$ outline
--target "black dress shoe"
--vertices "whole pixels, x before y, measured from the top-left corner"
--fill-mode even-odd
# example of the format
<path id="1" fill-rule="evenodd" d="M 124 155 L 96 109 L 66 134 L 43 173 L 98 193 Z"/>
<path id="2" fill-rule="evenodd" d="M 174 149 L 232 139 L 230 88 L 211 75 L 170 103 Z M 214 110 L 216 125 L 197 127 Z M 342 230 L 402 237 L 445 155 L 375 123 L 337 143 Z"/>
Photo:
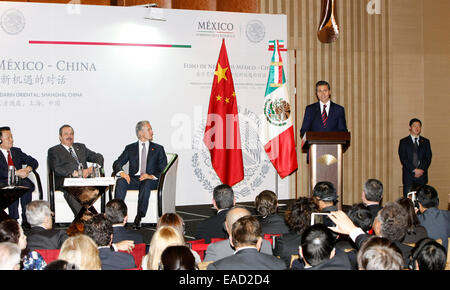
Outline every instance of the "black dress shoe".
<path id="1" fill-rule="evenodd" d="M 141 227 L 141 216 L 138 214 L 135 218 L 133 225 L 133 229 L 140 229 Z"/>

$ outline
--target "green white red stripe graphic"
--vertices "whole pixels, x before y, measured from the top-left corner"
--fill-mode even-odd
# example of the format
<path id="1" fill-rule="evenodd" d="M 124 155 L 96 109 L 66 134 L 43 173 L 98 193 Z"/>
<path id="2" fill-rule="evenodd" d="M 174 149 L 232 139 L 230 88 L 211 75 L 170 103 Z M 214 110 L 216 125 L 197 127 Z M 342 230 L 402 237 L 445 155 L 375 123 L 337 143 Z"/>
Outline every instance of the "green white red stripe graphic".
<path id="1" fill-rule="evenodd" d="M 104 42 L 98 42 L 76 41 L 53 41 L 33 40 L 29 40 L 29 44 L 53 45 L 73 45 L 96 46 L 117 46 L 140 47 L 148 47 L 171 48 L 190 48 L 193 46 L 189 45 L 167 44 L 153 44 L 131 43 L 126 43 Z"/>

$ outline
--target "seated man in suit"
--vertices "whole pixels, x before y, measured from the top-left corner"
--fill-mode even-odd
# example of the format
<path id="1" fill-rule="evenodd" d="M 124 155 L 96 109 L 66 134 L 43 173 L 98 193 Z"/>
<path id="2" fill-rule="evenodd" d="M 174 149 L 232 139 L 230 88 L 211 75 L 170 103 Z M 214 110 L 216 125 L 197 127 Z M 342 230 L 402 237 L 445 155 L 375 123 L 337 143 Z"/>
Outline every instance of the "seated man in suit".
<path id="1" fill-rule="evenodd" d="M 435 239 L 441 239 L 444 247 L 448 250 L 448 237 L 450 237 L 450 212 L 446 210 L 438 210 L 439 202 L 439 197 L 437 191 L 433 187 L 428 185 L 424 185 L 417 190 L 416 194 L 416 198 L 419 205 L 419 209 L 418 218 L 421 225 L 425 227 L 429 237 Z"/>
<path id="2" fill-rule="evenodd" d="M 79 177 L 78 169 L 82 167 L 82 177 L 85 178 L 89 176 L 93 173 L 93 166 L 89 167 L 87 166 L 87 162 L 97 163 L 98 165 L 103 166 L 104 159 L 100 153 L 96 153 L 90 150 L 82 143 L 74 143 L 74 129 L 69 125 L 66 124 L 59 128 L 59 137 L 61 144 L 54 146 L 48 150 L 48 161 L 50 169 L 54 171 L 55 179 L 55 190 L 62 191 L 67 202 L 76 217 L 82 206 L 76 199 L 63 188 L 64 179 L 67 177 Z"/>
<path id="3" fill-rule="evenodd" d="M 230 239 L 230 243 L 236 249 L 234 255 L 226 257 L 208 265 L 207 269 L 210 270 L 285 270 L 286 267 L 283 261 L 271 255 L 269 255 L 259 252 L 262 241 L 260 225 L 256 217 L 250 216 L 244 216 L 235 222 L 232 227 Z"/>
<path id="4" fill-rule="evenodd" d="M 372 214 L 373 218 L 375 218 L 378 212 L 382 208 L 381 203 L 383 196 L 383 185 L 380 180 L 374 179 L 369 179 L 365 182 L 362 195 L 362 201 L 367 208 L 369 209 Z"/>
<path id="5" fill-rule="evenodd" d="M 229 256 L 233 255 L 235 249 L 231 246 L 229 238 L 225 240 L 213 243 L 208 246 L 204 260 L 205 261 L 216 261 Z M 231 232 L 233 224 L 242 217 L 247 216 L 251 216 L 251 213 L 247 209 L 239 207 L 234 207 L 227 212 L 226 218 L 225 225 L 228 235 L 231 236 Z M 272 246 L 270 242 L 264 239 L 263 238 L 261 247 L 260 252 L 265 254 L 272 255 Z"/>
<path id="6" fill-rule="evenodd" d="M 289 229 L 285 223 L 284 219 L 277 213 L 278 204 L 278 200 L 276 194 L 269 190 L 263 190 L 255 199 L 255 204 L 256 210 L 262 217 L 259 219 L 261 227 L 262 235 L 267 234 L 284 234 L 289 232 Z"/>
<path id="7" fill-rule="evenodd" d="M 420 135 L 421 133 L 422 122 L 418 119 L 414 118 L 409 121 L 409 127 L 410 135 L 400 140 L 398 151 L 399 156 L 402 166 L 403 193 L 405 198 L 415 184 L 424 185 L 428 183 L 428 169 L 431 163 L 432 155 L 430 140 Z"/>
<path id="8" fill-rule="evenodd" d="M 322 181 L 317 183 L 314 187 L 313 192 L 313 199 L 318 206 L 320 212 L 325 213 L 338 210 L 336 205 L 338 201 L 338 197 L 334 185 L 330 182 L 326 181 Z"/>
<path id="9" fill-rule="evenodd" d="M 0 127 L 0 150 L 2 154 L 0 154 L 0 183 L 7 184 L 8 174 L 8 167 L 13 165 L 15 169 L 15 173 L 19 178 L 19 185 L 28 187 L 29 189 L 20 199 L 22 211 L 22 225 L 25 229 L 29 229 L 30 227 L 26 217 L 26 205 L 32 201 L 32 193 L 35 188 L 33 182 L 27 177 L 33 169 L 37 169 L 38 165 L 38 161 L 32 157 L 22 152 L 20 148 L 13 147 L 13 137 L 9 127 Z M 8 207 L 9 216 L 12 218 L 17 220 L 19 217 L 18 207 L 19 199 Z M 24 164 L 27 167 L 23 168 Z"/>
<path id="10" fill-rule="evenodd" d="M 26 210 L 26 215 L 31 227 L 27 234 L 27 245 L 30 250 L 43 249 L 60 249 L 63 243 L 68 237 L 68 236 L 65 230 L 60 230 L 52 229 L 52 214 L 48 201 L 36 200 L 28 204 Z"/>
<path id="11" fill-rule="evenodd" d="M 379 211 L 374 221 L 373 226 L 374 234 L 377 236 L 386 238 L 395 244 L 401 250 L 404 261 L 404 267 L 407 268 L 409 263 L 412 247 L 402 243 L 403 240 L 408 230 L 408 214 L 404 208 L 400 204 L 393 202 L 389 202 Z M 349 235 L 359 250 L 364 242 L 370 238 L 370 235 L 366 234 L 361 228 L 357 227 L 343 211 L 337 211 L 331 213 L 329 216 L 332 221 L 337 225 L 331 229 L 336 232 L 345 235 Z"/>
<path id="12" fill-rule="evenodd" d="M 119 242 L 125 240 L 132 240 L 136 244 L 145 243 L 141 234 L 135 231 L 131 230 L 127 230 L 125 227 L 128 219 L 127 212 L 127 207 L 124 201 L 120 199 L 113 199 L 106 204 L 105 215 L 111 222 L 113 227 L 113 243 Z"/>
<path id="13" fill-rule="evenodd" d="M 316 95 L 319 101 L 306 107 L 303 121 L 300 133 L 301 137 L 308 131 L 324 131 L 328 132 L 335 131 L 347 131 L 345 115 L 345 111 L 343 107 L 330 101 L 331 95 L 331 89 L 329 83 L 325 81 L 320 81 L 316 83 Z"/>
<path id="14" fill-rule="evenodd" d="M 197 227 L 197 231 L 195 235 L 196 239 L 205 239 L 205 243 L 210 243 L 211 238 L 228 238 L 228 235 L 224 227 L 224 223 L 226 218 L 227 213 L 231 207 L 235 206 L 235 201 L 233 189 L 229 185 L 225 184 L 220 185 L 215 187 L 213 191 L 213 206 L 217 211 L 217 215 L 209 218 L 199 223 Z"/>
<path id="15" fill-rule="evenodd" d="M 85 223 L 84 230 L 84 234 L 92 238 L 99 248 L 99 254 L 102 265 L 102 270 L 116 270 L 131 269 L 136 267 L 134 259 L 130 254 L 122 252 L 115 252 L 112 246 L 113 234 L 113 230 L 111 222 L 102 214 L 98 214 Z"/>
<path id="16" fill-rule="evenodd" d="M 316 224 L 309 227 L 303 232 L 299 249 L 299 253 L 302 260 L 295 260 L 291 269 L 300 270 L 352 270 L 351 264 L 345 252 L 335 248 L 336 244 L 336 240 L 332 232 L 324 224 Z"/>
<path id="17" fill-rule="evenodd" d="M 127 145 L 122 153 L 113 164 L 113 171 L 119 174 L 121 178 L 117 179 L 115 190 L 115 198 L 124 200 L 126 196 L 127 190 L 139 190 L 137 214 L 134 221 L 133 226 L 136 230 L 141 227 L 141 219 L 146 215 L 148 207 L 150 194 L 151 190 L 157 189 L 160 176 L 167 165 L 167 157 L 163 146 L 152 142 L 153 138 L 153 133 L 151 125 L 148 121 L 139 121 L 136 126 L 136 133 L 138 140 L 137 142 Z M 123 167 L 127 162 L 129 166 L 128 174 L 123 170 Z"/>

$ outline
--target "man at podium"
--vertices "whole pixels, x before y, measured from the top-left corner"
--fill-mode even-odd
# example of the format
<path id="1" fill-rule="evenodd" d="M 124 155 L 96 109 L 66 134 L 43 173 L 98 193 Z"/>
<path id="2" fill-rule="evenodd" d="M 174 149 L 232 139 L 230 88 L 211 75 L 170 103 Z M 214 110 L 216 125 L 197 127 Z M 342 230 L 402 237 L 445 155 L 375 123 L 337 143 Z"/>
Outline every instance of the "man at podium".
<path id="1" fill-rule="evenodd" d="M 307 106 L 305 110 L 302 126 L 300 132 L 302 138 L 306 132 L 311 131 L 327 132 L 338 131 L 347 131 L 344 107 L 332 102 L 331 101 L 331 89 L 329 83 L 325 81 L 320 81 L 316 83 L 316 95 L 319 101 Z"/>

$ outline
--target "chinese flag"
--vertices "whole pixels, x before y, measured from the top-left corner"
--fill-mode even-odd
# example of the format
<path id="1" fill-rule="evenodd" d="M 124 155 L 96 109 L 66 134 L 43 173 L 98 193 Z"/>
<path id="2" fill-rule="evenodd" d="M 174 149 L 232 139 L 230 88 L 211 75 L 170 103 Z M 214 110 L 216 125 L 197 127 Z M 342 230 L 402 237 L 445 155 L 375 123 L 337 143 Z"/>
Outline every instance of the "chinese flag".
<path id="1" fill-rule="evenodd" d="M 237 102 L 232 76 L 225 45 L 225 40 L 223 39 L 218 61 L 216 66 L 210 98 L 207 120 L 203 141 L 210 152 L 212 166 L 223 184 L 227 184 L 232 186 L 244 179 L 244 174 L 238 115 Z"/>

